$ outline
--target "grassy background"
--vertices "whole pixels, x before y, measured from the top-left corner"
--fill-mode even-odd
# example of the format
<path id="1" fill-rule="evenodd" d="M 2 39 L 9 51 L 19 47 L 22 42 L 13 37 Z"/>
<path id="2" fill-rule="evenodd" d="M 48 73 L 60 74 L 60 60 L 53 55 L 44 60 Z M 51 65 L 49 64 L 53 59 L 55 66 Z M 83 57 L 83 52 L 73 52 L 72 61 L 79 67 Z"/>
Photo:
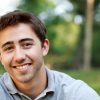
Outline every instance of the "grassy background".
<path id="1" fill-rule="evenodd" d="M 100 95 L 100 69 L 97 69 L 88 71 L 76 70 L 58 70 L 65 73 L 71 76 L 76 79 L 80 79 L 84 81 L 85 82 L 90 86 Z M 0 67 L 0 74 L 3 74 L 5 71 L 3 67 Z"/>

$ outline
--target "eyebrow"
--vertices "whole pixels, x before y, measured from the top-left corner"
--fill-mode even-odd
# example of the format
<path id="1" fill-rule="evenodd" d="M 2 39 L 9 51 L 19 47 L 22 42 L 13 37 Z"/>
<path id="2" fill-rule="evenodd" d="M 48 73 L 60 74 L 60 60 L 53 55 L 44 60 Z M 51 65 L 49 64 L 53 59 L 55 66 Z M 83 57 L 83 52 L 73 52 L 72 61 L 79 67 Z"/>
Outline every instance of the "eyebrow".
<path id="1" fill-rule="evenodd" d="M 3 48 L 8 45 L 13 44 L 13 42 L 11 41 L 9 41 L 5 43 L 1 46 Z"/>
<path id="2" fill-rule="evenodd" d="M 30 38 L 24 38 L 26 39 L 22 39 L 18 42 L 21 43 L 27 41 L 33 41 L 34 43 L 34 40 Z M 4 48 L 5 46 L 13 44 L 13 41 L 9 41 L 5 43 L 0 47 Z"/>
<path id="3" fill-rule="evenodd" d="M 22 39 L 18 42 L 21 43 L 27 41 L 33 41 L 34 43 L 34 40 L 30 38 L 24 38 L 26 39 Z"/>

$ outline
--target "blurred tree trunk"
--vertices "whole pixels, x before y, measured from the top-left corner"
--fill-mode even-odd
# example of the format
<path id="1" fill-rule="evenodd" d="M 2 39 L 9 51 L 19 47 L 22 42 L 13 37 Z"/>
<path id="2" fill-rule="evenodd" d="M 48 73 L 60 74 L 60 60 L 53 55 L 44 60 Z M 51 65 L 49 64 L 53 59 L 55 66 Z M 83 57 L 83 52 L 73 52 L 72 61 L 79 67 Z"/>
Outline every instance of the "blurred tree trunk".
<path id="1" fill-rule="evenodd" d="M 91 69 L 91 54 L 92 40 L 92 35 L 93 27 L 92 29 L 93 23 L 93 12 L 94 0 L 86 0 L 86 18 L 85 31 L 84 44 L 84 56 L 83 60 L 84 60 L 83 64 L 83 68 L 84 70 L 88 70 Z"/>

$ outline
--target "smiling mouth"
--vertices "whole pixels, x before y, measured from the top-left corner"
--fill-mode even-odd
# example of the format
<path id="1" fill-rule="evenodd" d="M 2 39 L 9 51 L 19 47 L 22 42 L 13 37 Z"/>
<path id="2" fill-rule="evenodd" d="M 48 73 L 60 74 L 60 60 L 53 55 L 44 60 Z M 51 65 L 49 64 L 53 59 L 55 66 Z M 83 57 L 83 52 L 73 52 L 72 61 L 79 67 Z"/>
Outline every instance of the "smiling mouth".
<path id="1" fill-rule="evenodd" d="M 26 63 L 28 64 L 17 65 L 12 67 L 20 70 L 26 69 L 32 64 L 30 63 Z"/>

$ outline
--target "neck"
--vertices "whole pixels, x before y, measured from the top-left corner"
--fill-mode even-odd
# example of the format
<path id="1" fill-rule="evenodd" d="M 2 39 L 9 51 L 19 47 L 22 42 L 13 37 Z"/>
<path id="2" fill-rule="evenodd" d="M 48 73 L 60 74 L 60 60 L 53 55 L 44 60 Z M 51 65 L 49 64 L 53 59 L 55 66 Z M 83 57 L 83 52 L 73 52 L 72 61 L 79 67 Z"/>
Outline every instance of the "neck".
<path id="1" fill-rule="evenodd" d="M 39 75 L 32 80 L 32 81 L 28 83 L 24 83 L 18 84 L 16 86 L 20 92 L 21 92 L 33 99 L 34 99 L 46 88 L 47 84 L 47 80 L 45 68 L 41 68 L 42 71 L 41 71 Z M 42 73 L 41 74 L 41 72 L 42 72 Z"/>

